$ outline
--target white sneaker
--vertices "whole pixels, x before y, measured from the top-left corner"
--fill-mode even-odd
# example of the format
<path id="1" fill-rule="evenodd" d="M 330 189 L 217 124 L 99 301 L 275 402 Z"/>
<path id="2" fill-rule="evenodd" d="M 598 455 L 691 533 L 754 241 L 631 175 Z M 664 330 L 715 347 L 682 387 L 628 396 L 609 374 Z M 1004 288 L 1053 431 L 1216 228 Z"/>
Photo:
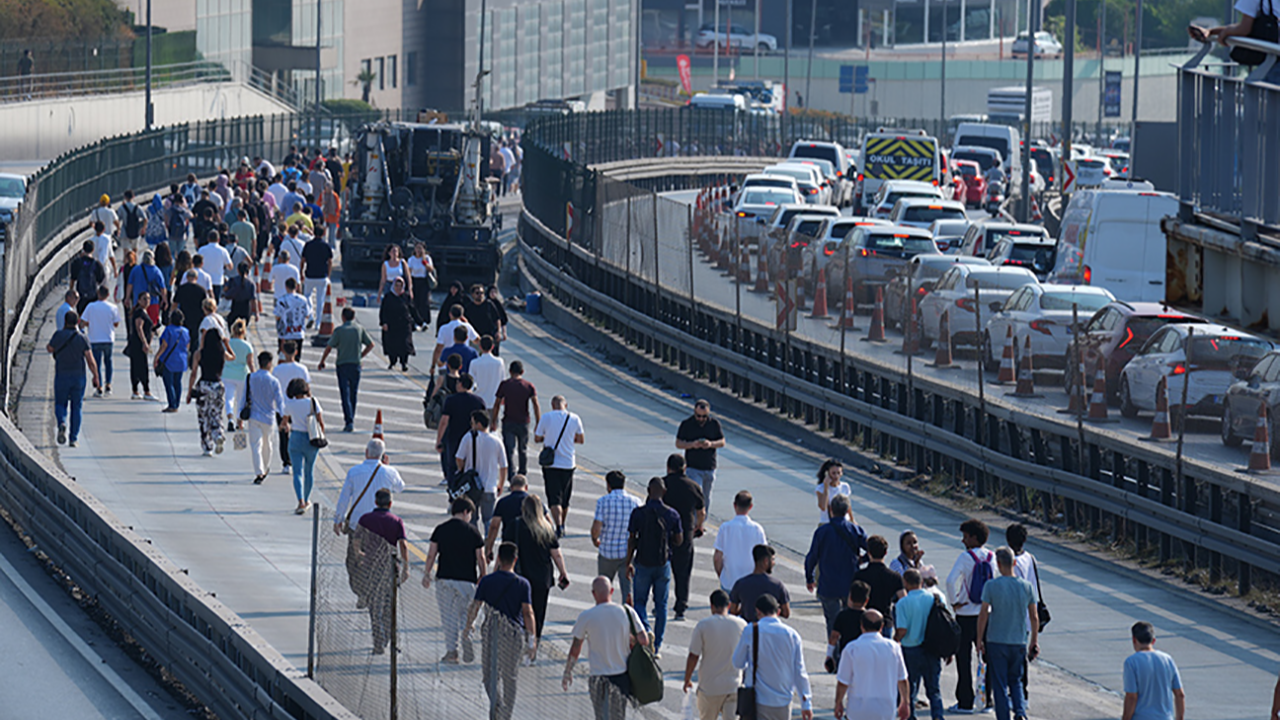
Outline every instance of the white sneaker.
<path id="1" fill-rule="evenodd" d="M 138 393 L 134 392 L 131 397 L 132 400 L 141 400 L 142 396 Z"/>
<path id="2" fill-rule="evenodd" d="M 160 399 L 154 395 L 150 393 L 146 393 L 142 399 L 146 401 L 158 402 Z"/>
<path id="3" fill-rule="evenodd" d="M 205 457 L 211 457 L 213 454 L 211 450 L 206 449 L 202 451 L 202 456 Z"/>

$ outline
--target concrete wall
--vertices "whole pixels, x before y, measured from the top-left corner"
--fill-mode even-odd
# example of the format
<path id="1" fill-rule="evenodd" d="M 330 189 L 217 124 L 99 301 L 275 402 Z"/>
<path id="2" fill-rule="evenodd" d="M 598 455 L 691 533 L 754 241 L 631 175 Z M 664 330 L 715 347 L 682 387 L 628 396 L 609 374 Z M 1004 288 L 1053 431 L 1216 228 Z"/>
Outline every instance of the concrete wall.
<path id="1" fill-rule="evenodd" d="M 93 143 L 103 138 L 139 131 L 143 128 L 144 110 L 144 92 L 131 92 L 122 94 L 76 97 L 0 105 L 0 161 L 46 161 L 72 149 Z M 292 112 L 292 108 L 254 89 L 235 83 L 220 83 L 159 90 L 153 94 L 156 127 L 160 127 L 201 120 L 242 116 L 278 114 Z"/>

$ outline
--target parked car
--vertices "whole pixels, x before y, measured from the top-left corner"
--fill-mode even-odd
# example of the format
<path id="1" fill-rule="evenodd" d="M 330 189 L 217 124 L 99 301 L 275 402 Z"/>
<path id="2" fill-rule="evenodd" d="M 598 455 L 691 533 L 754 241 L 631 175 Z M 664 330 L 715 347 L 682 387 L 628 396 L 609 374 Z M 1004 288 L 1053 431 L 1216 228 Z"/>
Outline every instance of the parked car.
<path id="1" fill-rule="evenodd" d="M 709 49 L 716 45 L 723 47 L 727 44 L 733 48 L 754 50 L 758 48 L 762 52 L 771 52 L 777 49 L 778 44 L 776 36 L 762 33 L 757 34 L 742 26 L 731 25 L 727 34 L 723 27 L 718 27 L 712 23 L 705 23 L 700 27 L 695 39 L 696 48 Z"/>
<path id="2" fill-rule="evenodd" d="M 1116 299 L 1105 289 L 1074 285 L 1053 285 L 1034 283 L 1019 287 L 986 323 L 984 345 L 988 350 L 988 363 L 996 360 L 1009 330 L 1013 332 L 1015 355 L 1020 361 L 1024 351 L 1026 338 L 1031 338 L 1032 364 L 1037 368 L 1063 368 L 1065 351 L 1077 330 L 1073 316 L 1083 325 L 1086 317 Z M 1073 304 L 1079 308 L 1079 313 L 1073 313 Z"/>
<path id="3" fill-rule="evenodd" d="M 1011 294 L 1024 285 L 1037 282 L 1035 276 L 1028 269 L 1016 267 L 992 267 L 957 263 L 939 278 L 930 292 L 918 303 L 921 318 L 923 345 L 928 346 L 938 338 L 939 322 L 944 311 L 950 310 L 951 341 L 953 345 L 977 346 L 981 337 L 977 320 L 985 320 L 1000 309 Z M 978 309 L 976 289 L 981 293 L 981 318 L 976 317 Z"/>
<path id="4" fill-rule="evenodd" d="M 1239 447 L 1244 441 L 1253 439 L 1261 406 L 1266 405 L 1265 415 L 1270 443 L 1270 454 L 1273 459 L 1280 458 L 1280 437 L 1277 437 L 1275 419 L 1280 411 L 1280 352 L 1272 351 L 1266 355 L 1251 368 L 1240 372 L 1237 380 L 1230 385 L 1224 398 L 1220 440 L 1228 447 Z"/>
<path id="5" fill-rule="evenodd" d="M 958 250 L 965 234 L 972 225 L 971 220 L 966 219 L 939 219 L 930 224 L 928 228 L 940 250 L 945 253 Z"/>
<path id="6" fill-rule="evenodd" d="M 1034 53 L 1036 57 L 1044 57 L 1048 56 L 1061 57 L 1063 50 L 1063 46 L 1050 32 L 1040 31 L 1034 34 Z M 1011 57 L 1026 56 L 1032 44 L 1032 40 L 1027 32 L 1021 32 L 1015 38 L 1011 47 Z"/>
<path id="7" fill-rule="evenodd" d="M 965 186 L 965 203 L 970 207 L 978 207 L 982 202 L 985 192 L 986 185 L 979 162 L 973 160 L 958 159 L 954 161 L 956 171 L 963 179 Z"/>
<path id="8" fill-rule="evenodd" d="M 733 218 L 737 223 L 737 231 L 744 242 L 759 241 L 768 228 L 766 221 L 773 218 L 780 208 L 789 207 L 805 208 L 797 190 L 774 187 L 760 187 L 750 189 L 740 194 L 732 209 Z"/>
<path id="9" fill-rule="evenodd" d="M 851 231 L 847 239 L 849 246 L 849 273 L 853 283 L 855 302 L 870 302 L 874 300 L 876 287 L 886 285 L 893 276 L 904 271 L 908 262 L 918 254 L 941 255 L 927 230 L 903 226 L 860 226 Z"/>
<path id="10" fill-rule="evenodd" d="M 932 198 L 912 197 L 905 197 L 900 199 L 891 212 L 888 221 L 894 224 L 926 229 L 936 220 L 966 220 L 967 216 L 964 204 L 958 201 Z"/>
<path id="11" fill-rule="evenodd" d="M 912 258 L 905 271 L 894 276 L 886 286 L 884 297 L 886 327 L 899 326 L 910 313 L 910 298 L 914 297 L 918 304 L 933 288 L 939 278 L 949 269 L 958 264 L 987 267 L 991 264 L 983 258 L 968 256 L 922 254 Z"/>
<path id="12" fill-rule="evenodd" d="M 904 197 L 915 197 L 943 199 L 942 191 L 936 186 L 928 182 L 905 180 L 892 180 L 883 182 L 870 204 L 873 209 L 871 217 L 887 219 L 896 203 Z"/>
<path id="13" fill-rule="evenodd" d="M 1202 318 L 1174 310 L 1161 303 L 1149 302 L 1128 302 L 1119 300 L 1108 304 L 1095 312 L 1067 348 L 1063 360 L 1063 367 L 1072 367 L 1078 351 L 1086 366 L 1086 382 L 1091 382 L 1093 369 L 1101 367 L 1105 374 L 1108 403 L 1117 404 L 1119 395 L 1119 377 L 1124 367 L 1154 333 L 1166 325 L 1174 323 L 1184 324 L 1205 322 Z M 1074 393 L 1078 373 L 1069 372 L 1064 375 L 1064 387 L 1069 395 Z"/>
<path id="14" fill-rule="evenodd" d="M 18 209 L 25 197 L 26 187 L 26 179 L 20 175 L 0 173 L 0 240 L 5 240 L 9 237 L 11 225 L 15 222 Z"/>
<path id="15" fill-rule="evenodd" d="M 1125 418 L 1134 418 L 1141 411 L 1153 411 L 1156 406 L 1156 390 L 1160 377 L 1166 378 L 1171 419 L 1176 425 L 1181 417 L 1192 415 L 1221 416 L 1226 392 L 1243 368 L 1251 368 L 1275 346 L 1269 341 L 1222 325 L 1207 323 L 1183 324 L 1168 324 L 1156 332 L 1122 370 L 1120 381 L 1120 411 Z M 1181 401 L 1184 383 L 1188 386 L 1185 409 Z"/>
<path id="16" fill-rule="evenodd" d="M 826 276 L 829 304 L 843 304 L 845 289 L 844 273 L 845 259 L 843 254 L 844 244 L 848 235 L 854 228 L 862 226 L 889 226 L 888 221 L 862 217 L 829 217 L 824 219 L 815 239 L 804 251 L 804 275 L 807 279 L 807 293 L 812 296 L 816 288 L 818 270 L 826 270 Z"/>
<path id="17" fill-rule="evenodd" d="M 1006 236 L 999 239 L 986 255 L 993 265 L 1009 265 L 1029 267 L 1040 280 L 1044 280 L 1054 264 L 1055 242 L 1047 237 L 1035 235 L 1022 235 L 1018 236 Z"/>
<path id="18" fill-rule="evenodd" d="M 1049 239 L 1047 230 L 1041 226 L 1029 224 L 1019 224 L 988 220 L 974 224 L 965 235 L 960 248 L 960 254 L 986 256 L 1002 238 L 1008 237 L 1016 239 L 1035 238 Z"/>

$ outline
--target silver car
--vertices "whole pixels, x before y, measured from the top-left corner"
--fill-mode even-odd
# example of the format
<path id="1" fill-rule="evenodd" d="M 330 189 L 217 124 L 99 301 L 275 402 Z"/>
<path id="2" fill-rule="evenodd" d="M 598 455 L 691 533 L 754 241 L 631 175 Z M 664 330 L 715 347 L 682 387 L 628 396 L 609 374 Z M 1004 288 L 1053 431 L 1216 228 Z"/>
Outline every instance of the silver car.
<path id="1" fill-rule="evenodd" d="M 923 229 L 901 226 L 858 226 L 848 236 L 848 271 L 853 284 L 855 302 L 874 302 L 876 287 L 885 287 L 892 277 L 905 271 L 908 263 L 915 257 L 922 254 L 941 254 L 929 233 Z"/>

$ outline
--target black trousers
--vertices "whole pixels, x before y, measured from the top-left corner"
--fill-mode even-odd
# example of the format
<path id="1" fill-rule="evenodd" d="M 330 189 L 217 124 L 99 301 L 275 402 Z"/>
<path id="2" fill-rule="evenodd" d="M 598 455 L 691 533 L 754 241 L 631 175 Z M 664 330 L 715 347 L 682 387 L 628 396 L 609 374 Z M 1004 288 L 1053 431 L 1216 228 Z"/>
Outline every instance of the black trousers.
<path id="1" fill-rule="evenodd" d="M 536 627 L 536 637 L 540 639 L 544 628 L 550 590 L 550 586 L 538 582 L 530 581 L 531 591 L 531 604 L 535 619 Z"/>
<path id="2" fill-rule="evenodd" d="M 288 446 L 290 438 L 290 431 L 279 430 L 278 435 L 280 454 L 282 461 L 284 467 L 291 467 L 291 461 Z"/>
<path id="3" fill-rule="evenodd" d="M 975 678 L 973 661 L 974 649 L 977 638 L 978 616 L 956 616 L 961 632 L 960 643 L 957 651 L 956 662 L 958 677 L 956 692 L 957 705 L 963 709 L 973 709 L 975 701 Z M 985 704 L 990 705 L 990 688 L 989 683 L 984 699 Z"/>
<path id="4" fill-rule="evenodd" d="M 674 613 L 678 615 L 683 614 L 688 607 L 691 574 L 694 560 L 694 546 L 691 537 L 682 545 L 671 548 L 671 565 L 675 591 Z"/>

